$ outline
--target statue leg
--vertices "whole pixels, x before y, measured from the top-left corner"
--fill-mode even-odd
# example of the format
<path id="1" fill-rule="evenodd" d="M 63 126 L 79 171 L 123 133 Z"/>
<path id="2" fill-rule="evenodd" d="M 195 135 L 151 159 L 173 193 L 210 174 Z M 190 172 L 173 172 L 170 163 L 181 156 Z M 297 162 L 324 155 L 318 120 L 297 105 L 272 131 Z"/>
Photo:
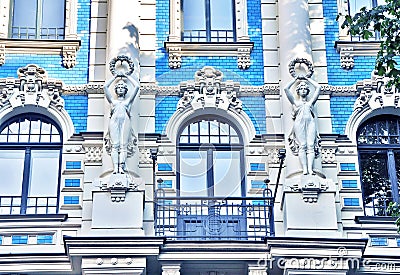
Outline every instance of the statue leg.
<path id="1" fill-rule="evenodd" d="M 314 149 L 316 136 L 316 127 L 314 121 L 310 122 L 307 128 L 307 160 L 308 172 L 311 174 L 315 175 L 315 173 L 313 169 L 313 166 L 315 157 L 315 153 Z"/>
<path id="2" fill-rule="evenodd" d="M 121 128 L 118 122 L 119 121 L 115 119 L 111 119 L 110 122 L 109 126 L 109 130 L 110 138 L 112 146 L 111 152 L 111 156 L 113 164 L 113 173 L 118 173 L 119 162 L 120 158 L 120 144 L 121 146 L 120 139 L 120 130 Z"/>
<path id="3" fill-rule="evenodd" d="M 127 172 L 126 162 L 127 156 L 128 145 L 130 137 L 131 131 L 130 119 L 127 117 L 124 122 L 124 124 L 121 130 L 120 141 L 121 147 L 120 145 L 119 159 L 120 159 L 119 163 L 120 171 L 121 173 L 126 172 Z"/>
<path id="4" fill-rule="evenodd" d="M 118 144 L 114 144 L 112 145 L 111 156 L 113 164 L 113 172 L 114 174 L 120 172 L 118 171 L 119 159 L 119 146 Z"/>
<path id="5" fill-rule="evenodd" d="M 305 128 L 306 128 L 304 123 L 300 123 L 295 121 L 294 128 L 295 136 L 296 140 L 299 145 L 299 151 L 298 155 L 300 162 L 302 166 L 303 174 L 306 175 L 308 174 L 307 161 L 307 151 L 306 153 L 307 147 L 307 138 L 306 136 L 307 132 Z"/>
<path id="6" fill-rule="evenodd" d="M 299 155 L 300 162 L 302 166 L 304 176 L 305 175 L 309 174 L 308 173 L 307 161 L 306 146 L 305 144 L 303 145 L 304 144 L 300 145 L 299 150 L 298 157 Z"/>

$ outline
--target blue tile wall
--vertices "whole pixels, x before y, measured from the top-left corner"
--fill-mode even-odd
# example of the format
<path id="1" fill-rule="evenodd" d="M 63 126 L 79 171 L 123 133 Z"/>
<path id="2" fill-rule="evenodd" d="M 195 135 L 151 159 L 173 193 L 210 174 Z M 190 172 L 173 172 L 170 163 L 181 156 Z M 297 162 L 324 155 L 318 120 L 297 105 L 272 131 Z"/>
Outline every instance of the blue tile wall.
<path id="1" fill-rule="evenodd" d="M 158 163 L 158 171 L 172 171 L 172 164 L 170 163 Z"/>
<path id="2" fill-rule="evenodd" d="M 76 66 L 70 69 L 67 69 L 62 66 L 62 58 L 60 54 L 52 55 L 36 54 L 33 52 L 30 54 L 6 54 L 6 59 L 5 64 L 0 67 L 0 78 L 11 77 L 17 77 L 17 69 L 25 66 L 28 64 L 35 64 L 43 68 L 47 71 L 49 78 L 54 78 L 63 80 L 65 84 L 71 85 L 76 84 L 83 84 L 87 83 L 88 77 L 88 67 L 89 45 L 90 10 L 91 0 L 78 0 L 78 16 L 77 33 L 78 37 L 81 41 L 81 45 L 79 50 L 77 53 Z"/>
<path id="3" fill-rule="evenodd" d="M 344 198 L 344 206 L 360 206 L 359 199 L 360 198 Z"/>
<path id="4" fill-rule="evenodd" d="M 344 134 L 346 125 L 348 120 L 352 113 L 354 104 L 357 97 L 353 96 L 332 96 L 330 100 L 330 104 L 332 119 L 332 129 L 333 133 L 340 134 Z"/>
<path id="5" fill-rule="evenodd" d="M 65 179 L 64 184 L 65 187 L 80 187 L 80 179 Z"/>
<path id="6" fill-rule="evenodd" d="M 79 196 L 65 196 L 64 199 L 64 204 L 72 205 L 79 204 Z"/>
<path id="7" fill-rule="evenodd" d="M 341 163 L 340 166 L 341 171 L 356 171 L 355 163 Z"/>
<path id="8" fill-rule="evenodd" d="M 159 96 L 157 97 L 156 98 L 155 119 L 155 129 L 156 133 L 163 133 L 165 132 L 165 128 L 167 124 L 169 119 L 171 116 L 176 110 L 177 105 L 180 98 L 179 96 Z"/>
<path id="9" fill-rule="evenodd" d="M 342 180 L 342 188 L 356 188 L 358 187 L 357 180 Z"/>
<path id="10" fill-rule="evenodd" d="M 251 182 L 251 188 L 259 188 L 263 189 L 267 188 L 267 184 L 263 181 L 253 180 Z"/>
<path id="11" fill-rule="evenodd" d="M 388 246 L 388 242 L 387 238 L 379 237 L 374 237 L 372 238 L 371 239 L 371 246 Z"/>
<path id="12" fill-rule="evenodd" d="M 79 161 L 66 161 L 66 169 L 81 169 L 81 162 Z"/>
<path id="13" fill-rule="evenodd" d="M 340 66 L 340 56 L 334 47 L 335 42 L 338 38 L 339 30 L 340 27 L 336 19 L 338 12 L 336 0 L 323 0 L 323 11 L 325 27 L 325 35 L 326 53 L 328 68 L 328 83 L 331 85 L 351 85 L 362 79 L 368 79 L 371 77 L 371 73 L 374 69 L 375 63 L 375 57 L 371 56 L 358 56 L 354 57 L 355 67 L 351 70 L 343 70 Z"/>
<path id="14" fill-rule="evenodd" d="M 263 97 L 241 97 L 240 100 L 242 100 L 243 106 L 243 110 L 250 118 L 253 123 L 254 126 L 257 134 L 264 134 L 267 132 L 266 127 L 265 112 L 266 114 L 265 107 L 265 101 Z"/>
<path id="15" fill-rule="evenodd" d="M 250 170 L 253 171 L 265 171 L 265 163 L 250 163 Z"/>
<path id="16" fill-rule="evenodd" d="M 172 188 L 172 180 L 163 180 L 163 182 L 158 184 L 158 188 Z"/>
<path id="17" fill-rule="evenodd" d="M 88 103 L 88 99 L 86 95 L 70 95 L 66 96 L 63 96 L 63 97 L 65 104 L 65 108 L 72 120 L 75 127 L 75 132 L 78 133 L 82 131 L 86 131 L 87 127 L 87 115 Z"/>
<path id="18" fill-rule="evenodd" d="M 182 61 L 181 68 L 171 70 L 168 65 L 168 55 L 163 46 L 168 37 L 170 24 L 169 17 L 169 0 L 157 0 L 156 5 L 156 27 L 157 37 L 156 41 L 157 45 L 156 76 L 159 85 L 177 85 L 183 80 L 193 79 L 195 72 L 205 66 L 211 66 L 223 72 L 225 80 L 230 80 L 237 81 L 244 85 L 260 85 L 264 84 L 263 58 L 262 54 L 261 11 L 261 5 L 260 0 L 256 0 L 248 1 L 248 33 L 251 41 L 255 44 L 251 55 L 251 64 L 250 68 L 246 70 L 242 70 L 237 67 L 237 61 L 236 57 L 189 57 L 183 56 Z"/>

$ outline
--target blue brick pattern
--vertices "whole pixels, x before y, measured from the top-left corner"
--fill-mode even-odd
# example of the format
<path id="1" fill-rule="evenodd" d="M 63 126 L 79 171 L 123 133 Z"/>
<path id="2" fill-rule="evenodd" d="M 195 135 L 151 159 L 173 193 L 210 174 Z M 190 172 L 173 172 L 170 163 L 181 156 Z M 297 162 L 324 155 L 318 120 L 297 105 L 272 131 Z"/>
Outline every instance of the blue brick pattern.
<path id="1" fill-rule="evenodd" d="M 388 242 L 387 238 L 379 237 L 374 237 L 372 238 L 371 239 L 371 246 L 388 246 Z"/>
<path id="2" fill-rule="evenodd" d="M 341 171 L 356 171 L 355 163 L 341 163 L 340 166 Z"/>
<path id="3" fill-rule="evenodd" d="M 79 204 L 79 196 L 65 196 L 64 199 L 64 204 L 69 205 L 74 205 Z"/>
<path id="4" fill-rule="evenodd" d="M 172 188 L 172 180 L 164 180 L 163 182 L 158 184 L 158 188 Z"/>
<path id="5" fill-rule="evenodd" d="M 28 242 L 28 236 L 26 235 L 13 235 L 12 238 L 12 244 L 27 244 Z"/>
<path id="6" fill-rule="evenodd" d="M 330 100 L 330 104 L 332 119 L 332 132 L 338 134 L 344 134 L 346 125 L 350 116 L 353 112 L 353 108 L 355 101 L 358 98 L 354 96 L 332 96 Z"/>
<path id="7" fill-rule="evenodd" d="M 267 188 L 267 184 L 263 181 L 253 180 L 251 180 L 251 188 L 259 188 L 263 189 Z"/>
<path id="8" fill-rule="evenodd" d="M 66 161 L 66 169 L 81 169 L 81 162 L 79 161 Z"/>
<path id="9" fill-rule="evenodd" d="M 342 188 L 356 188 L 358 187 L 357 180 L 342 180 Z"/>
<path id="10" fill-rule="evenodd" d="M 3 236 L 0 236 L 0 245 L 4 244 L 3 243 Z"/>
<path id="11" fill-rule="evenodd" d="M 75 128 L 75 132 L 78 133 L 82 131 L 86 131 L 87 127 L 87 117 L 88 99 L 86 95 L 70 95 L 68 96 L 63 96 L 63 97 L 65 104 L 65 108 L 72 120 Z"/>
<path id="12" fill-rule="evenodd" d="M 37 235 L 37 244 L 52 244 L 53 242 L 53 235 Z"/>
<path id="13" fill-rule="evenodd" d="M 396 240 L 397 246 L 398 247 L 400 247 L 400 239 L 398 239 Z"/>
<path id="14" fill-rule="evenodd" d="M 205 66 L 212 66 L 224 73 L 224 80 L 230 80 L 237 81 L 244 85 L 260 85 L 264 84 L 263 60 L 262 52 L 261 13 L 260 9 L 261 5 L 260 0 L 256 0 L 248 1 L 248 31 L 250 39 L 255 44 L 251 56 L 251 65 L 249 69 L 245 70 L 240 70 L 237 66 L 237 61 L 236 57 L 209 56 L 201 57 L 191 57 L 183 56 L 182 61 L 181 68 L 171 70 L 168 65 L 168 55 L 164 48 L 164 43 L 168 38 L 170 24 L 169 17 L 169 0 L 157 0 L 156 5 L 156 29 L 157 35 L 156 44 L 157 42 L 156 77 L 159 85 L 177 85 L 183 80 L 193 79 L 195 72 Z"/>
<path id="15" fill-rule="evenodd" d="M 344 198 L 344 206 L 360 206 L 359 198 Z"/>
<path id="16" fill-rule="evenodd" d="M 6 54 L 6 59 L 5 64 L 0 67 L 0 78 L 11 77 L 17 77 L 17 69 L 25 66 L 28 64 L 35 64 L 43 68 L 47 71 L 49 77 L 63 80 L 65 84 L 87 84 L 88 76 L 89 31 L 91 0 L 78 0 L 78 16 L 77 33 L 78 37 L 81 41 L 81 45 L 79 50 L 77 53 L 76 66 L 70 69 L 67 69 L 62 66 L 62 56 L 58 54 L 51 55 L 37 54 L 33 52 L 29 54 Z"/>
<path id="17" fill-rule="evenodd" d="M 169 119 L 171 116 L 176 110 L 177 105 L 180 98 L 179 96 L 160 96 L 156 97 L 155 119 L 155 132 L 158 133 L 165 133 L 165 128 L 167 124 Z"/>
<path id="18" fill-rule="evenodd" d="M 158 171 L 172 171 L 172 164 L 170 163 L 158 163 Z"/>
<path id="19" fill-rule="evenodd" d="M 243 110 L 250 118 L 253 123 L 254 126 L 257 134 L 264 134 L 267 132 L 266 127 L 265 112 L 266 114 L 265 107 L 265 102 L 263 97 L 241 97 L 240 100 L 242 100 L 243 106 Z"/>
<path id="20" fill-rule="evenodd" d="M 340 56 L 334 47 L 335 41 L 338 40 L 339 29 L 340 27 L 337 21 L 335 20 L 338 13 L 337 4 L 337 0 L 323 0 L 323 11 L 325 27 L 325 36 L 326 52 L 328 71 L 328 83 L 331 85 L 351 85 L 362 79 L 368 79 L 371 77 L 371 73 L 374 69 L 375 65 L 375 57 L 371 56 L 358 56 L 354 57 L 355 67 L 351 70 L 343 70 L 340 66 Z"/>
<path id="21" fill-rule="evenodd" d="M 265 171 L 265 163 L 250 163 L 250 170 L 253 171 Z"/>
<path id="22" fill-rule="evenodd" d="M 65 179 L 64 184 L 65 187 L 80 187 L 80 181 L 81 183 L 80 179 Z"/>
<path id="23" fill-rule="evenodd" d="M 265 200 L 252 200 L 252 205 L 265 205 L 266 204 Z"/>

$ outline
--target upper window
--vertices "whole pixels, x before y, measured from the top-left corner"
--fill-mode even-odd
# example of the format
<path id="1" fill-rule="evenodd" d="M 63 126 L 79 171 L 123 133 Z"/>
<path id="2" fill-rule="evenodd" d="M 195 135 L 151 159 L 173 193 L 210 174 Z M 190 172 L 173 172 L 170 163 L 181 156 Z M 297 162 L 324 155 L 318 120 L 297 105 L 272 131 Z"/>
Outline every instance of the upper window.
<path id="1" fill-rule="evenodd" d="M 400 119 L 397 117 L 388 118 L 384 117 L 378 117 L 365 123 L 359 129 L 357 138 L 359 153 L 359 157 L 361 176 L 365 210 L 365 214 L 371 216 L 371 215 L 380 216 L 386 215 L 386 209 L 391 201 L 398 202 L 399 198 L 400 162 Z"/>
<path id="2" fill-rule="evenodd" d="M 29 39 L 64 39 L 65 27 L 65 0 L 13 0 L 11 3 L 11 15 L 9 35 L 10 38 Z"/>
<path id="3" fill-rule="evenodd" d="M 227 123 L 215 120 L 202 120 L 196 121 L 185 127 L 180 136 L 178 145 L 179 153 L 179 167 L 178 188 L 181 196 L 224 197 L 235 197 L 242 196 L 244 183 L 243 174 L 243 146 L 240 137 L 235 129 Z"/>
<path id="4" fill-rule="evenodd" d="M 233 0 L 182 0 L 182 11 L 183 21 L 182 40 L 190 42 L 232 42 L 236 41 L 235 22 L 235 9 Z"/>
<path id="5" fill-rule="evenodd" d="M 3 124 L 0 129 L 0 214 L 52 214 L 57 212 L 60 163 L 61 158 L 62 136 L 60 128 L 50 119 L 34 114 L 24 114 L 24 115 L 12 118 Z"/>

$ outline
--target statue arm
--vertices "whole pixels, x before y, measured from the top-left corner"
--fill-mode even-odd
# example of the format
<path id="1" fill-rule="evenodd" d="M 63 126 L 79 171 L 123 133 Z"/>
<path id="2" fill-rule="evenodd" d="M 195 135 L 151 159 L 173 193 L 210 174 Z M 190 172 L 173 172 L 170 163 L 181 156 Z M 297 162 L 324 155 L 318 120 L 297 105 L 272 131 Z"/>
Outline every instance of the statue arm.
<path id="1" fill-rule="evenodd" d="M 313 104 L 316 102 L 319 96 L 321 89 L 321 85 L 312 79 L 310 78 L 308 79 L 307 80 L 314 86 L 315 90 L 311 99 L 310 100 L 312 103 Z"/>
<path id="2" fill-rule="evenodd" d="M 137 95 L 139 91 L 140 85 L 139 81 L 135 78 L 129 75 L 126 76 L 131 83 L 133 87 L 133 89 L 128 89 L 127 95 L 126 97 L 126 101 L 129 106 L 132 102 L 133 102 Z"/>
<path id="3" fill-rule="evenodd" d="M 112 78 L 107 81 L 104 85 L 104 89 L 105 95 L 107 99 L 110 102 L 108 103 L 112 103 L 113 100 L 110 89 L 110 85 L 113 83 L 116 78 L 116 76 L 113 76 Z"/>
<path id="4" fill-rule="evenodd" d="M 288 84 L 284 89 L 285 92 L 287 97 L 291 104 L 294 104 L 295 100 L 295 99 L 291 91 L 291 89 L 293 85 L 297 80 L 297 78 L 294 79 L 289 83 Z"/>

